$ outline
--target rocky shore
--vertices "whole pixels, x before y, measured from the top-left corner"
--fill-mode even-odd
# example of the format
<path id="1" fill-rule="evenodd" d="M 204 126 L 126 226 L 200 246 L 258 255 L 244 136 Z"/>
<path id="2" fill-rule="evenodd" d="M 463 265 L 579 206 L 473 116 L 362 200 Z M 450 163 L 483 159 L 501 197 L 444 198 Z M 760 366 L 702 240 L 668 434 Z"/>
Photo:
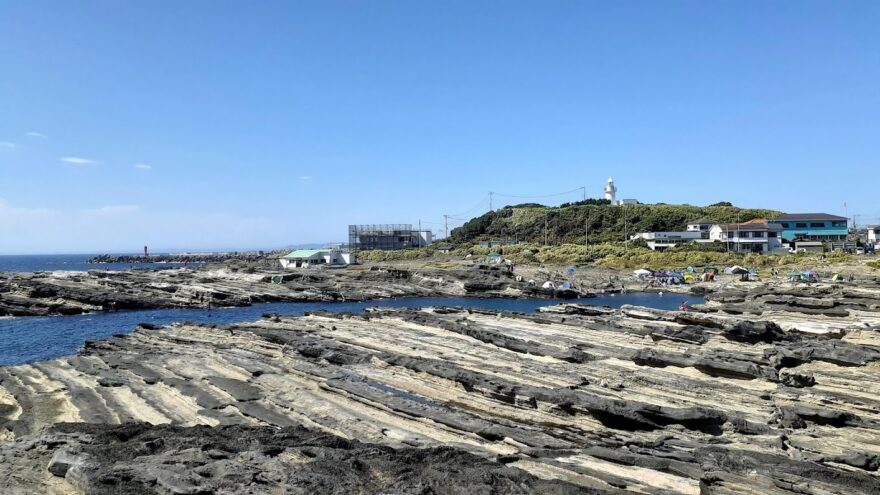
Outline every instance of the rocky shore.
<path id="1" fill-rule="evenodd" d="M 549 307 L 535 314 L 456 309 L 375 309 L 359 315 L 314 314 L 298 317 L 268 314 L 258 321 L 221 327 L 187 324 L 158 327 L 143 325 L 131 334 L 88 344 L 78 356 L 0 369 L 0 483 L 15 493 L 486 493 L 683 493 L 839 494 L 880 492 L 880 287 L 745 287 L 712 295 L 703 309 L 682 313 L 627 306 L 619 310 L 572 304 Z"/>
<path id="2" fill-rule="evenodd" d="M 509 297 L 576 297 L 590 294 L 586 291 L 542 289 L 530 286 L 506 270 L 482 265 L 449 269 L 424 267 L 411 269 L 377 265 L 336 270 L 303 270 L 298 272 L 260 269 L 237 269 L 223 266 L 202 268 L 150 271 L 135 270 L 119 271 L 93 270 L 86 272 L 72 272 L 0 273 L 0 316 L 32 316 L 80 314 L 86 312 L 141 309 L 245 306 L 261 302 L 314 301 L 357 301 L 397 297 L 444 296 Z"/>
<path id="3" fill-rule="evenodd" d="M 230 252 L 228 253 L 182 253 L 151 255 L 147 256 L 137 255 L 114 255 L 106 254 L 93 257 L 86 261 L 90 264 L 133 264 L 133 265 L 145 263 L 221 263 L 233 260 L 251 262 L 261 261 L 265 258 L 265 252 Z"/>

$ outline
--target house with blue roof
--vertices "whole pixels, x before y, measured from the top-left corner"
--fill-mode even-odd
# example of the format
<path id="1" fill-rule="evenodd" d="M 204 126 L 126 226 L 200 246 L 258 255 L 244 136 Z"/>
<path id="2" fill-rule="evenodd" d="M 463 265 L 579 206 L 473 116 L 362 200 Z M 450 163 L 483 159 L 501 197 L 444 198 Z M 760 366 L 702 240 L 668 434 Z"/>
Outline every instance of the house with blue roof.
<path id="1" fill-rule="evenodd" d="M 803 241 L 838 242 L 846 241 L 848 234 L 848 219 L 844 217 L 822 213 L 798 213 L 794 214 L 783 214 L 769 222 L 778 225 L 782 228 L 781 238 L 786 242 Z"/>

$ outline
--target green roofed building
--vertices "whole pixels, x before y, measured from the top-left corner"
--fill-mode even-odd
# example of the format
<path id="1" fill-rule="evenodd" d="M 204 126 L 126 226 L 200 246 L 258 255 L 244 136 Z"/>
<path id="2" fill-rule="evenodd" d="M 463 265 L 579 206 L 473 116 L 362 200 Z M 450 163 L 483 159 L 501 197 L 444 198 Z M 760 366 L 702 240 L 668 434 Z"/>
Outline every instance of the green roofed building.
<path id="1" fill-rule="evenodd" d="M 337 249 L 325 248 L 327 249 L 298 249 L 284 256 L 279 259 L 280 263 L 283 268 L 306 268 L 324 266 L 342 266 L 354 263 L 354 256 Z"/>

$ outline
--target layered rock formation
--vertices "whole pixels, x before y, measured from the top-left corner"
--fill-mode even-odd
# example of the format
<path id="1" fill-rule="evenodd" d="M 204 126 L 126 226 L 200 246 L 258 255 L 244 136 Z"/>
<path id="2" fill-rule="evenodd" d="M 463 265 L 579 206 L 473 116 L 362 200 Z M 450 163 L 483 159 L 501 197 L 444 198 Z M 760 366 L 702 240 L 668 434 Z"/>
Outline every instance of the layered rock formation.
<path id="1" fill-rule="evenodd" d="M 147 256 L 135 255 L 116 255 L 106 254 L 95 256 L 86 261 L 91 264 L 130 264 L 153 263 L 220 263 L 231 260 L 255 262 L 266 259 L 264 252 L 231 252 L 229 253 L 182 253 L 151 255 Z"/>
<path id="2" fill-rule="evenodd" d="M 850 316 L 821 316 L 844 329 L 831 337 L 782 328 L 774 321 L 714 312 L 674 313 L 627 307 L 618 311 L 581 305 L 561 305 L 532 315 L 452 308 L 372 310 L 362 315 L 313 314 L 302 317 L 267 315 L 258 322 L 219 327 L 184 324 L 158 328 L 143 326 L 131 334 L 88 344 L 80 356 L 0 369 L 0 432 L 10 441 L 0 448 L 0 480 L 23 492 L 36 485 L 61 492 L 106 493 L 123 486 L 131 493 L 308 493 L 307 487 L 363 493 L 675 493 L 771 493 L 834 494 L 880 492 L 880 382 L 880 338 L 875 329 L 853 324 Z M 113 425 L 132 421 L 167 426 L 53 426 L 64 421 Z M 329 466 L 341 466 L 337 480 L 327 478 Z M 448 479 L 429 469 L 435 463 Z M 252 438 L 245 447 L 236 435 Z M 865 306 L 862 317 L 877 315 Z"/>
<path id="3" fill-rule="evenodd" d="M 295 272 L 260 271 L 234 271 L 230 269 L 187 269 L 152 271 L 119 271 L 0 273 L 0 316 L 69 315 L 83 312 L 183 307 L 215 307 L 244 306 L 259 302 L 360 300 L 414 296 L 460 296 L 509 297 L 525 295 L 533 297 L 578 296 L 573 290 L 558 291 L 529 287 L 504 270 L 493 267 L 477 266 L 469 269 L 444 270 L 434 269 L 406 270 L 384 267 L 357 267 L 341 270 L 303 270 Z"/>

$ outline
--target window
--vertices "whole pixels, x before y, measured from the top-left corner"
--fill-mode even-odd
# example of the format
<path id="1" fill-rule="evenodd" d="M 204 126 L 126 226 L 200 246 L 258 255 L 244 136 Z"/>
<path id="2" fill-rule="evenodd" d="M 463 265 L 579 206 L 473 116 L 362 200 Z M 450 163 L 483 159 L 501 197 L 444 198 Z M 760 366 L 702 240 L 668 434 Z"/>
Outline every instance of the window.
<path id="1" fill-rule="evenodd" d="M 788 227 L 789 229 L 789 223 L 781 223 L 781 225 L 782 227 L 787 229 Z"/>
<path id="2" fill-rule="evenodd" d="M 810 223 L 810 225 L 811 228 L 823 228 L 825 227 L 825 223 L 823 222 L 814 222 Z"/>
<path id="3" fill-rule="evenodd" d="M 806 228 L 807 226 L 807 224 L 805 223 L 796 223 L 796 228 Z"/>
<path id="4" fill-rule="evenodd" d="M 768 232 L 767 235 L 768 238 L 777 238 L 777 232 Z"/>
<path id="5" fill-rule="evenodd" d="M 753 237 L 758 238 L 763 238 L 764 236 L 764 232 L 754 232 L 753 235 Z"/>
<path id="6" fill-rule="evenodd" d="M 751 232 L 745 231 L 746 232 L 741 232 L 739 233 L 739 237 L 743 238 L 747 238 L 750 237 Z"/>
<path id="7" fill-rule="evenodd" d="M 847 221 L 833 221 L 832 223 L 832 227 L 839 227 L 843 228 L 847 227 Z"/>

